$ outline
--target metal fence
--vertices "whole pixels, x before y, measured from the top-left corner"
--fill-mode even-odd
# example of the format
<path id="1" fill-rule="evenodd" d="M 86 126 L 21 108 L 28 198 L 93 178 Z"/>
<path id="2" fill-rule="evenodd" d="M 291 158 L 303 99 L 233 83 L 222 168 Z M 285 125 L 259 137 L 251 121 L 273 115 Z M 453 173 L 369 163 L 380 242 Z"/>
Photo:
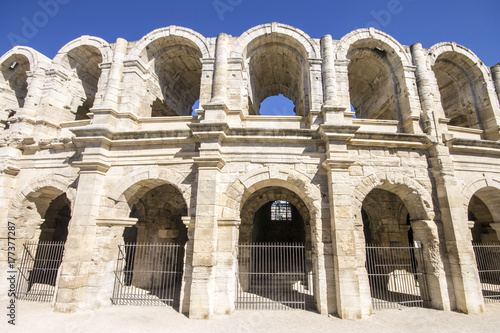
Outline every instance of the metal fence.
<path id="1" fill-rule="evenodd" d="M 372 300 L 372 305 L 374 309 L 411 307 L 423 307 L 428 306 L 430 302 L 424 270 L 422 249 L 420 247 L 392 246 L 366 245 L 366 265 L 368 273 Z"/>
<path id="2" fill-rule="evenodd" d="M 247 243 L 238 245 L 238 270 L 236 278 L 236 300 L 235 305 L 236 309 L 257 310 L 275 310 L 308 309 L 313 305 L 312 281 L 312 272 L 308 272 L 304 244 L 266 243 Z"/>
<path id="3" fill-rule="evenodd" d="M 178 244 L 126 244 L 118 246 L 118 258 L 115 273 L 115 281 L 113 293 L 111 300 L 113 304 L 120 305 L 169 305 L 175 308 L 179 306 L 181 283 L 183 268 L 184 248 Z"/>
<path id="4" fill-rule="evenodd" d="M 52 301 L 54 296 L 58 270 L 62 261 L 64 249 L 64 242 L 28 242 L 23 245 L 23 250 L 21 262 L 18 268 L 19 272 L 15 292 L 15 296 L 19 299 L 40 302 L 48 302 Z"/>
<path id="5" fill-rule="evenodd" d="M 500 244 L 473 244 L 473 247 L 475 254 L 482 290 L 483 297 L 486 302 L 496 302 L 500 301 Z"/>

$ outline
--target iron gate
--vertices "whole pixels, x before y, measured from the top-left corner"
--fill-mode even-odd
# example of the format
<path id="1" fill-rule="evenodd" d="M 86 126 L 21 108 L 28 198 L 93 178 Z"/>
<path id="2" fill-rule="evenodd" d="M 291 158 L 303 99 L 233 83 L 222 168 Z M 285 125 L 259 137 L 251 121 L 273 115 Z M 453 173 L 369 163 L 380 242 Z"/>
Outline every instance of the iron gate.
<path id="1" fill-rule="evenodd" d="M 23 250 L 21 262 L 18 268 L 19 272 L 16 285 L 15 295 L 17 299 L 41 302 L 48 302 L 52 301 L 54 296 L 58 270 L 62 261 L 64 249 L 64 242 L 28 242 L 23 245 Z"/>
<path id="2" fill-rule="evenodd" d="M 500 244 L 473 244 L 478 270 L 480 280 L 481 284 L 483 297 L 486 302 L 491 302 L 500 301 Z"/>
<path id="3" fill-rule="evenodd" d="M 166 305 L 178 307 L 180 296 L 181 283 L 183 268 L 184 248 L 178 244 L 126 244 L 118 246 L 118 258 L 115 273 L 115 281 L 113 293 L 111 300 L 113 304 L 120 305 Z"/>
<path id="4" fill-rule="evenodd" d="M 430 301 L 424 270 L 422 247 L 390 246 L 366 245 L 366 265 L 369 279 L 373 309 L 409 307 L 425 307 L 429 305 Z"/>
<path id="5" fill-rule="evenodd" d="M 235 305 L 236 309 L 269 310 L 307 309 L 313 302 L 312 285 L 312 273 L 307 273 L 305 249 L 304 244 L 262 243 L 247 243 L 238 245 L 238 271 L 236 277 L 236 300 Z"/>

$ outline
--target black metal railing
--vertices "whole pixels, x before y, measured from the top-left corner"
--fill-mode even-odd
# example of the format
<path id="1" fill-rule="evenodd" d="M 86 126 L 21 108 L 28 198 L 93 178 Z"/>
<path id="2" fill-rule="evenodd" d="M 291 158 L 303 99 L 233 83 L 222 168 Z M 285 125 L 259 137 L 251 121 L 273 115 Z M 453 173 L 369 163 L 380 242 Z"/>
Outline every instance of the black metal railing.
<path id="1" fill-rule="evenodd" d="M 366 265 L 369 281 L 373 308 L 378 309 L 408 307 L 425 307 L 429 305 L 429 297 L 424 269 L 422 249 L 419 247 L 395 246 L 366 245 Z"/>
<path id="2" fill-rule="evenodd" d="M 500 244 L 473 244 L 479 276 L 481 284 L 483 297 L 486 302 L 496 302 L 500 301 Z"/>
<path id="3" fill-rule="evenodd" d="M 306 266 L 305 246 L 301 244 L 283 243 L 248 243 L 238 245 L 238 270 L 236 278 L 236 300 L 235 305 L 236 309 L 271 310 L 309 309 L 313 304 L 312 283 L 312 272 L 307 272 Z"/>
<path id="4" fill-rule="evenodd" d="M 15 294 L 17 299 L 40 302 L 48 302 L 52 301 L 55 293 L 56 284 L 58 272 L 63 257 L 64 249 L 64 242 L 28 242 L 23 245 L 22 259 L 18 268 L 19 273 L 17 279 Z"/>
<path id="5" fill-rule="evenodd" d="M 183 268 L 184 248 L 178 244 L 126 244 L 118 246 L 118 258 L 115 273 L 115 281 L 113 293 L 111 300 L 113 304 L 120 305 L 169 305 L 175 308 L 179 306 L 180 293 Z"/>

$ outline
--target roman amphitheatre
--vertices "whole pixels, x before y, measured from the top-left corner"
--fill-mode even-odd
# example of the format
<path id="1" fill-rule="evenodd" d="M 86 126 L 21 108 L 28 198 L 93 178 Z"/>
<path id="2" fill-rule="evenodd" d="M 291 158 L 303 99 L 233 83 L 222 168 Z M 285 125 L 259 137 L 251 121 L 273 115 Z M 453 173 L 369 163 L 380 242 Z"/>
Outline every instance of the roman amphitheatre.
<path id="1" fill-rule="evenodd" d="M 500 300 L 500 64 L 489 68 L 468 48 L 448 41 L 425 48 L 418 43 L 406 47 L 384 32 L 372 28 L 355 30 L 343 36 L 312 38 L 301 30 L 277 22 L 253 27 L 239 36 L 206 37 L 188 28 L 171 26 L 155 30 L 134 42 L 119 38 L 113 44 L 95 36 L 82 36 L 64 45 L 52 60 L 30 47 L 16 46 L 0 58 L 1 184 L 0 216 L 5 248 L 10 230 L 15 232 L 16 300 L 49 303 L 57 312 L 108 311 L 128 306 L 163 306 L 163 311 L 175 311 L 195 320 L 234 315 L 234 311 L 298 310 L 349 319 L 366 319 L 381 309 L 423 307 L 425 311 L 442 310 L 484 315 L 486 303 Z M 281 94 L 295 105 L 293 115 L 262 115 L 260 106 L 267 98 Z M 7 248 L 1 254 L 2 289 L 7 290 L 9 261 Z M 7 302 L 7 291 L 0 295 Z"/>

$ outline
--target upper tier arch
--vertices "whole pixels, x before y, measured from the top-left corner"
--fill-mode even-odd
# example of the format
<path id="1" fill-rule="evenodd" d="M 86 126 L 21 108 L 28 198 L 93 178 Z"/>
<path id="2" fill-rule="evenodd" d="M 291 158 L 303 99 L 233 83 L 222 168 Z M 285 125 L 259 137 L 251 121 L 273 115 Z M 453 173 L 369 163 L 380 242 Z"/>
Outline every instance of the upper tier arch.
<path id="1" fill-rule="evenodd" d="M 33 70 L 40 63 L 49 63 L 52 61 L 48 57 L 29 47 L 25 46 L 15 46 L 10 50 L 0 57 L 0 65 L 4 62 L 9 58 L 14 55 L 21 55 L 25 57 L 28 61 L 30 65 L 30 69 Z"/>
<path id="2" fill-rule="evenodd" d="M 93 47 L 98 50 L 101 54 L 103 63 L 107 63 L 111 62 L 113 57 L 113 53 L 111 47 L 108 42 L 101 38 L 97 37 L 84 35 L 71 41 L 61 48 L 57 54 L 54 58 L 52 62 L 54 66 L 62 64 L 64 60 L 65 55 L 69 52 L 79 47 L 84 46 L 88 46 Z"/>
<path id="3" fill-rule="evenodd" d="M 337 60 L 348 60 L 348 54 L 354 44 L 364 40 L 368 41 L 371 40 L 377 42 L 374 44 L 380 44 L 389 49 L 398 57 L 403 66 L 412 66 L 412 62 L 410 56 L 403 46 L 395 39 L 391 36 L 383 32 L 373 28 L 364 28 L 355 30 L 345 35 L 337 44 L 336 57 Z"/>
<path id="4" fill-rule="evenodd" d="M 231 56 L 237 58 L 246 56 L 248 46 L 260 38 L 272 33 L 276 33 L 287 37 L 292 41 L 292 44 L 299 44 L 305 51 L 308 58 L 320 58 L 320 52 L 319 47 L 312 39 L 309 35 L 299 29 L 283 24 L 275 22 L 271 23 L 259 25 L 244 32 L 235 42 Z"/>
<path id="5" fill-rule="evenodd" d="M 149 45 L 155 41 L 165 37 L 178 37 L 186 39 L 190 41 L 196 45 L 203 58 L 212 58 L 213 56 L 204 36 L 193 30 L 188 28 L 171 25 L 167 27 L 157 29 L 149 33 L 140 39 L 130 52 L 128 58 L 131 60 L 138 60 L 146 50 Z"/>

